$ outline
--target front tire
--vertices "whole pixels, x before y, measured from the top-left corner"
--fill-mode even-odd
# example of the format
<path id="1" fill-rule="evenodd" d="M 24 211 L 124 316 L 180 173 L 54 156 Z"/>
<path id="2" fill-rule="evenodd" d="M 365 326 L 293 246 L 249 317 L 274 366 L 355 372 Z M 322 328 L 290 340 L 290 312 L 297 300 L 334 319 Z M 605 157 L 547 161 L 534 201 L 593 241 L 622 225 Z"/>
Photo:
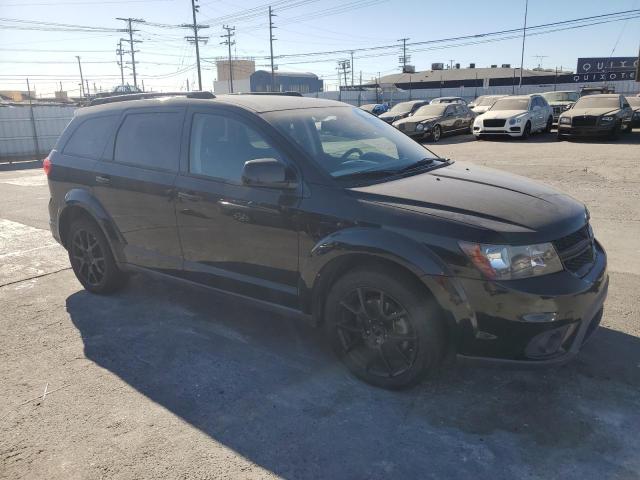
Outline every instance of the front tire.
<path id="1" fill-rule="evenodd" d="M 437 142 L 441 139 L 442 131 L 440 125 L 435 125 L 432 132 L 432 140 L 435 144 Z"/>
<path id="2" fill-rule="evenodd" d="M 547 121 L 547 123 L 544 132 L 546 133 L 550 133 L 552 129 L 553 123 L 553 117 L 550 116 Z"/>
<path id="3" fill-rule="evenodd" d="M 523 139 L 527 139 L 531 134 L 531 123 L 529 122 L 527 122 L 522 133 L 521 138 Z"/>
<path id="4" fill-rule="evenodd" d="M 382 388 L 394 389 L 406 388 L 416 384 L 426 375 L 436 370 L 443 356 L 444 349 L 444 337 L 439 310 L 423 289 L 411 278 L 401 272 L 379 268 L 360 268 L 347 273 L 336 282 L 326 299 L 325 326 L 330 342 L 336 354 L 352 373 L 363 381 Z"/>
<path id="5" fill-rule="evenodd" d="M 85 289 L 93 293 L 102 294 L 110 293 L 124 286 L 126 279 L 125 275 L 120 271 L 115 262 L 108 242 L 102 231 L 94 221 L 86 218 L 80 218 L 71 224 L 68 234 L 69 241 L 68 252 L 71 265 L 76 276 Z"/>

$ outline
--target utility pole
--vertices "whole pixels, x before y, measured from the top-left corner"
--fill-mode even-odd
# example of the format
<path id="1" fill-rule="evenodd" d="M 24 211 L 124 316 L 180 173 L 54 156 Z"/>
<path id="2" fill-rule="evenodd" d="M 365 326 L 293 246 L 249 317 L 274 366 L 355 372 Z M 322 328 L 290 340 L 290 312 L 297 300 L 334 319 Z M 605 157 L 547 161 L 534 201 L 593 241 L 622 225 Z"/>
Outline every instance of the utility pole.
<path id="1" fill-rule="evenodd" d="M 231 46 L 235 45 L 235 41 L 232 41 L 232 38 L 235 34 L 235 27 L 230 27 L 224 24 L 223 28 L 228 32 L 220 37 L 227 39 L 220 43 L 228 46 L 228 55 L 229 73 L 230 89 L 230 93 L 234 93 L 233 84 L 233 76 L 232 59 L 232 55 Z"/>
<path id="2" fill-rule="evenodd" d="M 198 33 L 200 29 L 209 28 L 209 25 L 198 25 L 197 22 L 196 15 L 199 11 L 199 6 L 195 3 L 199 0 L 191 0 L 192 7 L 193 25 L 185 24 L 181 25 L 182 27 L 191 28 L 193 31 L 193 36 L 189 36 L 185 37 L 188 42 L 195 45 L 197 66 L 198 84 L 199 90 L 202 91 L 201 67 L 200 62 L 199 45 L 201 41 L 206 44 L 208 40 L 208 37 L 199 37 Z"/>
<path id="3" fill-rule="evenodd" d="M 87 78 L 86 80 L 85 78 L 86 87 L 85 92 L 87 97 L 90 97 L 89 83 Z"/>
<path id="4" fill-rule="evenodd" d="M 454 59 L 450 59 L 449 61 L 450 63 L 449 68 L 452 69 L 453 69 L 453 62 L 456 60 Z"/>
<path id="5" fill-rule="evenodd" d="M 361 106 L 362 88 L 362 70 L 360 70 L 359 75 L 359 87 L 358 92 L 359 90 L 358 97 L 358 106 Z"/>
<path id="6" fill-rule="evenodd" d="M 190 90 L 189 82 L 189 78 L 187 78 L 186 81 L 186 89 L 188 93 Z"/>
<path id="7" fill-rule="evenodd" d="M 116 53 L 119 57 L 119 61 L 117 62 L 120 67 L 121 75 L 121 85 L 124 85 L 124 66 L 122 57 L 123 55 L 122 44 L 122 40 L 119 40 L 118 47 L 116 51 Z"/>
<path id="8" fill-rule="evenodd" d="M 398 42 L 402 42 L 403 43 L 402 50 L 403 51 L 402 55 L 399 59 L 401 64 L 402 64 L 402 72 L 404 73 L 406 68 L 407 62 L 410 60 L 407 58 L 406 51 L 406 43 L 409 38 L 403 38 L 398 40 Z"/>
<path id="9" fill-rule="evenodd" d="M 275 79 L 274 64 L 273 45 L 273 41 L 277 39 L 273 34 L 273 29 L 276 28 L 273 23 L 273 17 L 278 15 L 274 14 L 271 5 L 268 9 L 269 17 L 269 25 L 270 47 L 270 53 L 271 75 L 271 91 L 274 92 L 275 90 Z"/>
<path id="10" fill-rule="evenodd" d="M 81 60 L 80 56 L 76 56 L 78 63 L 80 75 L 81 95 L 83 97 L 85 96 L 84 89 L 84 83 L 81 65 Z"/>
<path id="11" fill-rule="evenodd" d="M 525 12 L 524 17 L 523 36 L 522 41 L 521 62 L 520 71 L 519 88 L 523 87 L 522 86 L 523 74 L 523 67 L 524 55 L 526 35 L 527 18 L 528 10 L 528 0 L 525 0 Z"/>
<path id="12" fill-rule="evenodd" d="M 132 23 L 143 23 L 146 21 L 143 19 L 125 18 L 117 17 L 116 19 L 124 21 L 127 23 L 127 29 L 124 31 L 127 31 L 129 35 L 129 40 L 123 40 L 129 42 L 130 46 L 131 61 L 133 73 L 134 86 L 137 88 L 137 83 L 136 66 L 135 55 L 136 51 L 134 47 L 135 47 L 135 43 L 141 43 L 141 40 L 133 40 L 133 33 L 137 31 L 132 28 Z"/>
<path id="13" fill-rule="evenodd" d="M 545 55 L 534 55 L 533 57 L 538 59 L 538 69 L 540 69 L 542 68 L 541 65 L 543 59 L 549 57 Z"/>
<path id="14" fill-rule="evenodd" d="M 347 69 L 350 68 L 350 61 L 348 60 L 342 60 L 338 61 L 339 70 L 341 68 L 344 76 L 344 84 L 346 88 L 348 86 L 347 77 Z"/>

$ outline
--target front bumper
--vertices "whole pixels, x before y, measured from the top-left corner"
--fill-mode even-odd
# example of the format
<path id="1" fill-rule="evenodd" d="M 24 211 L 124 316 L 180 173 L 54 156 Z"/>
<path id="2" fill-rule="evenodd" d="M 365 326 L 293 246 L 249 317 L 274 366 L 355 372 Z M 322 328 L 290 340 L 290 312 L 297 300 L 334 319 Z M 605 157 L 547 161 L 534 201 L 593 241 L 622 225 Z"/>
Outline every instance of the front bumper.
<path id="1" fill-rule="evenodd" d="M 606 265 L 606 254 L 600 245 L 596 244 L 596 258 L 590 271 L 581 278 L 567 271 L 536 278 L 506 282 L 498 282 L 465 278 L 459 279 L 461 287 L 465 292 L 470 309 L 475 312 L 475 319 L 459 326 L 457 346 L 458 354 L 464 357 L 511 363 L 547 364 L 564 362 L 575 356 L 597 328 L 600 322 L 608 289 L 608 277 Z M 538 321 L 527 320 L 533 313 L 538 317 Z"/>
<path id="2" fill-rule="evenodd" d="M 473 133 L 476 137 L 485 136 L 505 136 L 518 137 L 522 136 L 522 129 L 521 125 L 512 125 L 506 124 L 501 127 L 487 127 L 482 125 L 478 126 L 474 125 L 473 128 Z"/>
<path id="3" fill-rule="evenodd" d="M 570 125 L 565 125 L 559 124 L 557 130 L 559 135 L 574 136 L 582 136 L 586 137 L 595 136 L 603 136 L 610 135 L 614 129 L 615 125 L 603 126 L 584 126 L 574 127 Z"/>

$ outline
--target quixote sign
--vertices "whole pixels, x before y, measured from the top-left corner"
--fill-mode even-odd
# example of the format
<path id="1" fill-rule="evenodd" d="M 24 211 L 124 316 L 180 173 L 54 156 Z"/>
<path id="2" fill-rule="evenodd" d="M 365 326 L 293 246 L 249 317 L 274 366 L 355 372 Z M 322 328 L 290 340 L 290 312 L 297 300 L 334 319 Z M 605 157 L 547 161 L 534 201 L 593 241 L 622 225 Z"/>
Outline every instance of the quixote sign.
<path id="1" fill-rule="evenodd" d="M 629 80 L 635 79 L 635 73 L 638 62 L 638 57 L 594 57 L 590 58 L 578 58 L 576 73 L 573 77 L 573 81 L 577 82 L 602 81 Z"/>

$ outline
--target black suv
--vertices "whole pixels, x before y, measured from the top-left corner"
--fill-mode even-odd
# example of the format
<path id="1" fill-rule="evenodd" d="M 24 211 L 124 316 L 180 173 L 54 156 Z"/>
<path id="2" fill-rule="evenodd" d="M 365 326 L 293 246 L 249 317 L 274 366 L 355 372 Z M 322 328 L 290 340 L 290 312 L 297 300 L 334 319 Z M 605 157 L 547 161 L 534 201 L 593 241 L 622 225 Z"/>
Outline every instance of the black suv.
<path id="1" fill-rule="evenodd" d="M 553 363 L 574 356 L 600 322 L 608 284 L 605 252 L 593 236 L 586 207 L 563 193 L 519 177 L 438 157 L 391 126 L 361 110 L 339 102 L 295 97 L 232 95 L 209 99 L 171 97 L 123 101 L 80 109 L 44 163 L 51 194 L 49 205 L 52 235 L 68 250 L 72 268 L 87 291 L 109 293 L 122 286 L 128 272 L 145 271 L 178 278 L 299 312 L 325 329 L 338 355 L 356 376 L 381 387 L 398 388 L 410 385 L 435 368 L 446 353 L 533 363 Z"/>

